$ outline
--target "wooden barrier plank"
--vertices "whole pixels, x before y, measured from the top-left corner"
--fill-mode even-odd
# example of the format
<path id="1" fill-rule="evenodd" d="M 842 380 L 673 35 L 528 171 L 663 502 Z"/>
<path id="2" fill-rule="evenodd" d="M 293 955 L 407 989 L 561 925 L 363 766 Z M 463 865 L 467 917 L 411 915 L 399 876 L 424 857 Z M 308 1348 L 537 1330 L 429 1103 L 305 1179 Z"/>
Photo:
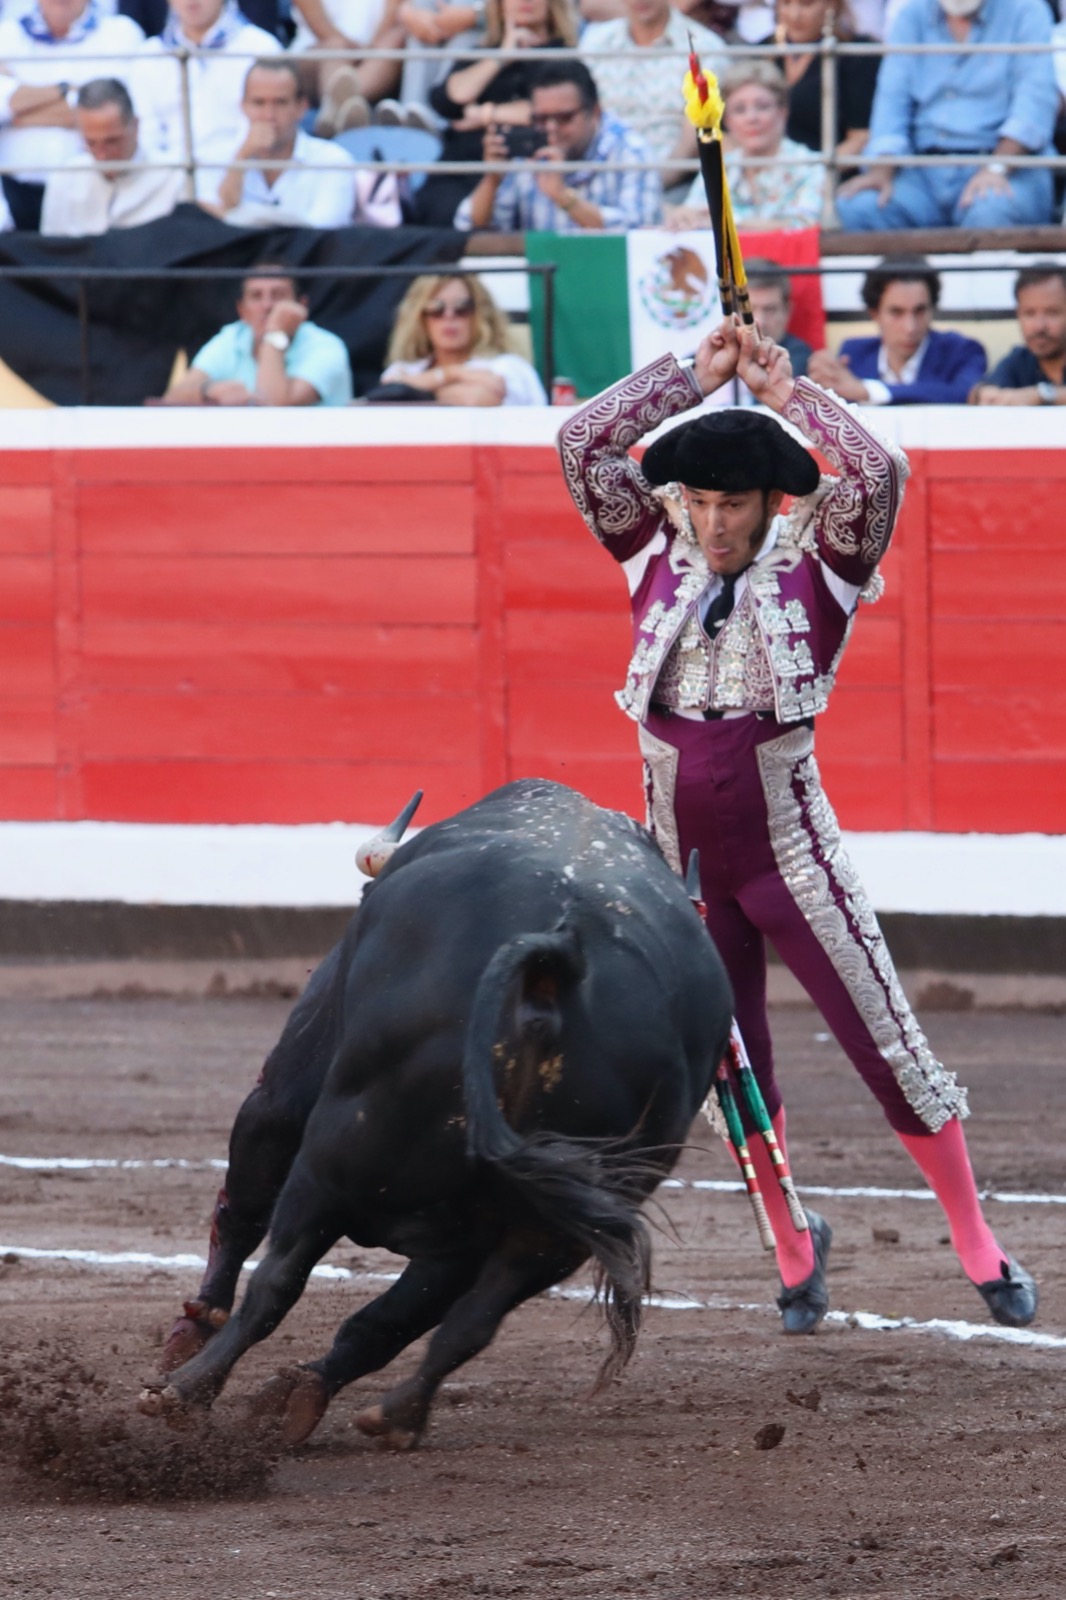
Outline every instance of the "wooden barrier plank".
<path id="1" fill-rule="evenodd" d="M 826 757 L 816 744 L 816 751 L 826 790 L 842 828 L 859 830 L 898 831 L 905 813 L 907 777 L 906 769 L 900 762 L 886 762 L 875 759 L 856 761 Z"/>
<path id="2" fill-rule="evenodd" d="M 49 622 L 34 625 L 0 624 L 0 700 L 24 696 L 47 696 L 54 701 L 56 683 L 53 629 Z"/>
<path id="3" fill-rule="evenodd" d="M 27 695 L 19 698 L 4 699 L 0 704 L 0 765 L 22 767 L 54 765 L 57 753 L 54 697 L 50 695 Z"/>
<path id="4" fill-rule="evenodd" d="M 551 609 L 563 612 L 578 611 L 601 611 L 628 614 L 628 597 L 624 578 L 613 560 L 589 537 L 587 542 L 561 542 L 557 544 L 539 538 L 508 542 L 505 553 L 504 576 L 505 603 L 509 609 Z"/>
<path id="5" fill-rule="evenodd" d="M 470 445 L 417 445 L 417 463 L 413 463 L 411 445 L 360 447 L 360 429 L 354 412 L 350 447 L 316 446 L 312 448 L 230 447 L 215 449 L 87 449 L 77 452 L 77 482 L 82 483 L 130 484 L 187 482 L 214 483 L 233 489 L 248 483 L 301 483 L 384 484 L 431 479 L 453 483 L 473 479 L 474 446 Z"/>
<path id="6" fill-rule="evenodd" d="M 12 766 L 0 765 L 0 819 L 19 821 L 50 821 L 55 818 L 57 802 L 55 769 L 51 763 L 37 766 Z"/>
<path id="7" fill-rule="evenodd" d="M 85 689 L 153 689 L 176 692 L 349 693 L 374 690 L 393 694 L 474 695 L 478 688 L 477 639 L 470 626 L 392 626 L 363 624 L 260 622 L 237 618 L 230 622 L 104 619 L 94 613 L 85 620 L 82 635 L 82 664 Z"/>
<path id="8" fill-rule="evenodd" d="M 835 693 L 827 713 L 818 719 L 817 752 L 827 763 L 846 760 L 851 763 L 903 763 L 903 708 L 898 691 L 891 687 L 867 688 L 840 686 Z"/>
<path id="9" fill-rule="evenodd" d="M 995 692 L 968 687 L 954 690 L 939 689 L 933 700 L 933 727 L 938 760 L 995 759 L 1008 763 L 1030 759 L 1041 761 L 1066 760 L 1066 688 L 1061 679 L 1051 683 L 1046 677 Z"/>
<path id="10" fill-rule="evenodd" d="M 81 486 L 78 497 L 83 552 L 93 555 L 218 555 L 473 554 L 473 486 L 435 481 L 366 484 L 259 482 L 224 485 L 196 483 L 145 484 L 137 493 L 118 492 L 112 483 Z"/>
<path id="11" fill-rule="evenodd" d="M 4 555 L 50 555 L 52 548 L 52 497 L 50 484 L 34 485 L 14 485 L 6 478 L 6 456 L 4 470 L 5 481 L 0 487 L 0 552 Z"/>
<path id="12" fill-rule="evenodd" d="M 935 829 L 946 832 L 979 832 L 1002 833 L 1037 832 L 1060 834 L 1063 830 L 1063 818 L 1066 813 L 1066 761 L 1039 758 L 1012 767 L 999 760 L 938 761 L 933 775 Z"/>
<path id="13" fill-rule="evenodd" d="M 978 690 L 1003 688 L 1008 663 L 1011 682 L 1030 687 L 1050 678 L 1052 682 L 1066 681 L 1066 620 L 997 621 L 938 619 L 933 631 L 932 646 L 935 681 L 940 689 Z"/>
<path id="14" fill-rule="evenodd" d="M 375 695 L 358 696 L 119 693 L 87 695 L 82 717 L 81 736 L 85 760 L 151 759 L 164 757 L 227 760 L 334 760 L 350 757 L 363 761 L 414 760 L 423 752 L 438 759 L 447 751 L 453 759 L 475 759 L 479 730 L 476 700 L 469 698 Z"/>
<path id="15" fill-rule="evenodd" d="M 510 675 L 518 677 L 535 674 L 546 680 L 578 681 L 599 685 L 608 697 L 623 684 L 632 647 L 629 615 L 618 608 L 617 613 L 568 611 L 563 613 L 541 608 L 508 611 L 506 621 L 507 657 Z"/>
<path id="16" fill-rule="evenodd" d="M 934 550 L 931 555 L 932 605 L 937 627 L 942 619 L 967 618 L 974 620 L 1057 620 L 1066 614 L 1066 560 L 1053 560 L 1022 545 L 1018 548 L 968 551 Z"/>
<path id="17" fill-rule="evenodd" d="M 838 674 L 838 685 L 869 688 L 901 685 L 903 676 L 903 632 L 899 616 L 883 615 L 879 606 L 869 614 L 861 607 Z"/>
<path id="18" fill-rule="evenodd" d="M 53 617 L 53 563 L 50 555 L 16 555 L 0 554 L 0 622 L 37 623 L 51 624 Z"/>
<path id="19" fill-rule="evenodd" d="M 354 557 L 278 557 L 251 561 L 236 557 L 187 560 L 179 558 L 85 558 L 81 564 L 84 604 L 103 618 L 126 617 L 169 619 L 335 622 L 399 624 L 473 623 L 476 616 L 476 562 L 458 557 L 358 556 Z"/>
<path id="20" fill-rule="evenodd" d="M 562 687 L 557 681 L 529 679 L 511 682 L 509 699 L 512 762 L 516 771 L 549 758 L 588 758 L 591 751 L 599 759 L 622 756 L 634 749 L 634 726 L 598 687 L 576 682 Z"/>
<path id="21" fill-rule="evenodd" d="M 84 772 L 85 816 L 123 821 L 195 823 L 268 823 L 291 824 L 392 818 L 419 786 L 426 790 L 418 823 L 430 823 L 474 802 L 483 792 L 480 762 L 442 761 L 420 756 L 410 761 L 306 761 L 242 762 L 229 760 L 117 762 L 87 761 Z M 353 895 L 361 882 L 352 864 Z"/>

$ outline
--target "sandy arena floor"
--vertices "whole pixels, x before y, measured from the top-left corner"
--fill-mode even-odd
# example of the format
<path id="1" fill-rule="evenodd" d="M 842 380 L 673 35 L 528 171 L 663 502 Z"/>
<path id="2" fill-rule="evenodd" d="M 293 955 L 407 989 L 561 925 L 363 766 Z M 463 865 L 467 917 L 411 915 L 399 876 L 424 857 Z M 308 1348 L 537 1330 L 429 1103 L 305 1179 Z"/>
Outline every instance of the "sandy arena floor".
<path id="1" fill-rule="evenodd" d="M 344 1316 L 378 1288 L 365 1274 L 395 1269 L 395 1259 L 347 1246 L 330 1257 L 354 1276 L 316 1282 L 276 1335 L 244 1359 L 207 1427 L 180 1434 L 135 1413 L 135 1398 L 182 1299 L 195 1292 L 201 1255 L 230 1123 L 286 1013 L 277 1000 L 5 1002 L 0 1034 L 0 1598 L 83 1600 L 462 1600 L 469 1596 L 790 1600 L 877 1596 L 882 1600 L 1061 1600 L 1066 1594 L 1066 1226 L 1061 1018 L 1037 1015 L 933 1015 L 932 1043 L 972 1088 L 971 1148 L 981 1186 L 1015 1198 L 988 1201 L 993 1226 L 1042 1281 L 1038 1339 L 1000 1337 L 956 1265 L 937 1206 L 912 1191 L 920 1180 L 812 1011 L 780 1010 L 775 1024 L 800 1182 L 833 1190 L 887 1188 L 891 1196 L 812 1196 L 836 1229 L 829 1284 L 838 1316 L 810 1340 L 783 1340 L 771 1305 L 777 1279 L 758 1246 L 744 1197 L 690 1185 L 732 1180 L 726 1154 L 702 1126 L 680 1172 L 688 1185 L 660 1191 L 670 1227 L 658 1235 L 654 1278 L 666 1304 L 649 1310 L 638 1354 L 622 1382 L 605 1396 L 585 1400 L 605 1340 L 596 1313 L 567 1297 L 540 1298 L 510 1318 L 493 1348 L 445 1387 L 423 1449 L 407 1457 L 380 1453 L 350 1425 L 355 1412 L 387 1384 L 368 1378 L 337 1399 L 309 1445 L 272 1463 L 243 1424 L 243 1401 L 278 1364 L 319 1354 Z M 857 1322 L 860 1313 L 913 1322 L 887 1330 Z M 58 1157 L 142 1164 L 63 1168 Z M 776 1448 L 764 1448 L 768 1423 L 785 1430 Z M 389 1375 L 414 1365 L 417 1347 Z"/>

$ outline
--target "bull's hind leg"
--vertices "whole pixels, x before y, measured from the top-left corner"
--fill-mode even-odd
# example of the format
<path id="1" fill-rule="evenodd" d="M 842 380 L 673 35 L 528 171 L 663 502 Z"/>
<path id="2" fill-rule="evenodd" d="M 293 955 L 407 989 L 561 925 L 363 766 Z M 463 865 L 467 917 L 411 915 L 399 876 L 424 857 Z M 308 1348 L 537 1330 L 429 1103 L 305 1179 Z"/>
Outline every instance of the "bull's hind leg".
<path id="1" fill-rule="evenodd" d="M 254 1409 L 281 1416 L 284 1441 L 295 1446 L 312 1434 L 336 1392 L 360 1377 L 387 1365 L 408 1345 L 437 1324 L 451 1306 L 476 1280 L 483 1257 L 451 1258 L 436 1261 L 413 1260 L 391 1288 L 347 1319 L 338 1331 L 331 1350 L 319 1360 L 281 1372 L 260 1390 Z"/>
<path id="2" fill-rule="evenodd" d="M 233 1366 L 245 1351 L 271 1334 L 298 1299 L 314 1266 L 344 1232 L 343 1224 L 323 1205 L 312 1180 L 304 1171 L 289 1182 L 277 1210 L 269 1250 L 254 1272 L 240 1307 L 213 1339 L 193 1358 L 171 1374 L 168 1383 L 149 1386 L 141 1396 L 141 1409 L 151 1414 L 209 1405 L 221 1390 Z"/>
<path id="3" fill-rule="evenodd" d="M 379 1403 L 356 1418 L 360 1429 L 393 1449 L 415 1448 L 426 1426 L 431 1404 L 442 1381 L 453 1371 L 489 1346 L 503 1318 L 520 1303 L 561 1281 L 585 1261 L 587 1253 L 580 1245 L 554 1237 L 534 1240 L 512 1238 L 486 1259 L 474 1283 L 452 1306 L 430 1342 L 424 1361 L 414 1377 L 397 1386 Z"/>

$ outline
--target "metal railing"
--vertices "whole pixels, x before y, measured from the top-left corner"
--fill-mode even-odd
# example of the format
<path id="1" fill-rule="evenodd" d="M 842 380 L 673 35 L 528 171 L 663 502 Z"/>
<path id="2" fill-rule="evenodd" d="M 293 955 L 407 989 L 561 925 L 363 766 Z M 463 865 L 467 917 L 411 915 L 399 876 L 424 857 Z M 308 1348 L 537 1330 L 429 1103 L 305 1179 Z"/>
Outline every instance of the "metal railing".
<path id="1" fill-rule="evenodd" d="M 802 44 L 724 45 L 717 55 L 720 60 L 821 57 L 821 149 L 788 156 L 788 166 L 820 165 L 823 169 L 822 226 L 832 225 L 836 173 L 870 159 L 858 151 L 838 156 L 836 130 L 840 63 L 851 57 L 987 55 L 1001 57 L 1064 53 L 1047 44 L 962 42 L 919 44 L 859 43 L 838 39 L 829 31 L 820 41 Z M 159 159 L 148 150 L 145 165 L 156 170 L 183 170 L 187 173 L 186 198 L 194 199 L 198 174 L 204 171 L 251 170 L 337 170 L 325 164 L 274 159 L 208 160 L 197 154 L 193 94 L 189 72 L 191 62 L 218 60 L 218 52 L 189 47 L 139 54 L 66 52 L 59 43 L 48 53 L 51 61 L 97 61 L 111 68 L 127 60 L 139 70 L 173 59 L 180 71 L 180 110 L 185 155 L 180 159 Z M 340 61 L 446 61 L 445 47 L 408 46 L 387 48 L 317 49 L 270 58 L 294 63 Z M 633 57 L 633 47 L 583 52 L 580 47 L 515 51 L 501 48 L 463 51 L 463 60 L 582 61 L 592 69 L 598 61 Z M 385 159 L 360 162 L 362 169 L 377 173 L 407 174 L 437 172 L 447 174 L 506 173 L 531 163 L 515 161 L 499 163 Z M 877 155 L 876 165 L 894 168 L 960 166 L 970 153 L 977 166 L 991 151 L 929 155 Z M 1066 172 L 1066 155 L 996 153 L 996 161 L 1009 169 L 1044 168 Z M 660 169 L 663 161 L 595 162 L 596 170 L 612 173 Z M 30 171 L 43 176 L 62 169 L 63 164 L 22 163 L 0 162 L 0 174 L 13 175 Z M 571 174 L 590 171 L 590 161 L 536 162 L 537 170 Z M 678 58 L 678 100 L 687 51 L 655 48 L 655 60 Z M 781 156 L 743 158 L 745 166 L 754 169 L 781 167 Z M 695 159 L 669 161 L 670 170 L 694 174 L 700 169 Z M 7 55 L 9 67 L 24 61 L 40 62 L 40 55 Z M 252 61 L 260 58 L 251 52 L 226 51 L 227 59 Z M 122 163 L 107 163 L 103 170 L 120 170 Z"/>
<path id="2" fill-rule="evenodd" d="M 221 280 L 242 281 L 250 276 L 294 279 L 298 282 L 324 280 L 334 283 L 347 280 L 463 275 L 469 271 L 455 262 L 425 262 L 366 266 L 351 265 L 274 267 L 252 268 L 245 266 L 133 268 L 71 265 L 27 266 L 0 265 L 0 281 L 75 282 L 79 335 L 79 362 L 82 405 L 93 405 L 91 366 L 91 322 L 88 289 L 92 282 L 207 282 L 215 286 Z M 492 266 L 492 273 L 521 274 L 543 279 L 543 363 L 545 370 L 545 387 L 550 391 L 554 375 L 555 263 L 521 263 Z"/>

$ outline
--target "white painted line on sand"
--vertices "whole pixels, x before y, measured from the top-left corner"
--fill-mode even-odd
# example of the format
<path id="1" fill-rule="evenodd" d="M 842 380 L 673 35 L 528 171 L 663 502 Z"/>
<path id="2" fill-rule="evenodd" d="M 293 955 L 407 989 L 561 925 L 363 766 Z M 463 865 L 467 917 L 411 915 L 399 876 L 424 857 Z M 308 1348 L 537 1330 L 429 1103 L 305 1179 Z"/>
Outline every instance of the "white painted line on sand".
<path id="1" fill-rule="evenodd" d="M 937 1317 L 924 1322 L 909 1318 L 892 1318 L 865 1311 L 830 1311 L 826 1320 L 866 1331 L 899 1331 L 934 1334 L 964 1342 L 984 1338 L 1034 1348 L 1066 1349 L 1066 1336 Z M 205 1269 L 207 1260 L 194 1254 L 157 1255 L 144 1251 L 104 1252 L 80 1249 L 45 1249 L 0 1242 L 0 1256 L 11 1254 L 30 1260 L 108 1267 L 147 1266 L 159 1270 Z M 666 1310 L 743 1312 L 776 1315 L 776 1309 L 768 1304 L 732 1302 L 720 1297 L 704 1300 L 680 1294 L 652 1293 L 648 1303 L 654 1308 Z M 391 1283 L 398 1280 L 400 1273 L 357 1270 L 321 1263 L 312 1270 L 311 1276 L 336 1281 Z M 594 1292 L 587 1286 L 560 1285 L 548 1292 L 554 1297 L 567 1300 L 591 1301 Z M 258 1264 L 253 1261 L 246 1263 L 245 1270 Z"/>
<path id="2" fill-rule="evenodd" d="M 0 1165 L 33 1171 L 133 1170 L 142 1169 L 218 1170 L 225 1171 L 229 1163 L 222 1159 L 155 1158 L 150 1159 L 14 1156 L 0 1154 Z M 931 1201 L 936 1199 L 931 1190 L 864 1186 L 839 1186 L 798 1185 L 798 1193 L 812 1197 L 842 1199 L 857 1198 Z M 1007 1204 L 1066 1205 L 1066 1193 L 1020 1192 L 985 1190 L 980 1193 L 981 1200 Z M 744 1185 L 737 1180 L 689 1180 L 668 1177 L 659 1185 L 661 1189 L 688 1189 L 727 1194 L 744 1193 Z"/>

